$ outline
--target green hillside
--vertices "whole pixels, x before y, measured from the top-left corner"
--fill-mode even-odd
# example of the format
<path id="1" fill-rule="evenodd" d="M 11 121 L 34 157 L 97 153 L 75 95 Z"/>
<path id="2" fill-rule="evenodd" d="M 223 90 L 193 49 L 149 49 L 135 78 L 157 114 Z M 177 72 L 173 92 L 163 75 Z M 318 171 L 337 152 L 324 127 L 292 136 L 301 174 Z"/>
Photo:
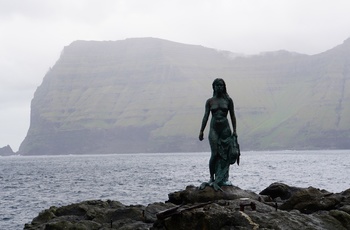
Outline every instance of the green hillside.
<path id="1" fill-rule="evenodd" d="M 19 153 L 24 155 L 43 154 L 115 153 L 134 152 L 176 152 L 209 151 L 208 143 L 198 141 L 198 134 L 204 110 L 204 103 L 212 94 L 211 82 L 218 77 L 223 78 L 226 82 L 228 92 L 234 101 L 237 120 L 239 140 L 243 150 L 284 149 L 307 149 L 350 148 L 349 138 L 350 134 L 350 81 L 350 39 L 332 49 L 320 54 L 311 56 L 283 51 L 265 53 L 253 56 L 237 56 L 229 52 L 220 51 L 199 46 L 182 44 L 154 38 L 136 38 L 119 41 L 77 41 L 64 48 L 61 57 L 47 74 L 35 93 L 31 107 L 31 123 L 26 137 L 19 149 Z"/>

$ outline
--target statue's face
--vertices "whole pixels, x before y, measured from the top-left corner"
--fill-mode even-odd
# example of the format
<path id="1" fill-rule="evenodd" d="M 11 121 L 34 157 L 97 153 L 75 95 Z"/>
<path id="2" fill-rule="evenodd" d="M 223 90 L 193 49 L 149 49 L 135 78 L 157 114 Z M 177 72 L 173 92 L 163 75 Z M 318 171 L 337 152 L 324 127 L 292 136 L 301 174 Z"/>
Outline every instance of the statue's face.
<path id="1" fill-rule="evenodd" d="M 224 83 L 221 81 L 219 81 L 214 85 L 216 93 L 219 93 L 220 94 L 224 92 Z"/>

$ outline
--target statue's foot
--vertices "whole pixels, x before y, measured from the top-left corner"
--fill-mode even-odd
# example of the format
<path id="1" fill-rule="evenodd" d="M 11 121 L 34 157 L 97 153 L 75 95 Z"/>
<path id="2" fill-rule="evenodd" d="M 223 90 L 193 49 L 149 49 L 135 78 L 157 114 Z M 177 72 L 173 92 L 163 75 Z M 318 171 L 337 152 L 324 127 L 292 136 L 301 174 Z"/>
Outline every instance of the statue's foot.
<path id="1" fill-rule="evenodd" d="M 206 186 L 210 186 L 213 187 L 214 179 L 213 180 L 212 176 L 208 182 L 203 182 L 199 187 L 200 190 L 204 189 Z"/>
<path id="2" fill-rule="evenodd" d="M 233 185 L 230 181 L 226 181 L 222 183 L 222 186 L 233 186 Z"/>
<path id="3" fill-rule="evenodd" d="M 209 178 L 211 179 L 207 182 L 203 182 L 199 187 L 200 190 L 206 189 L 204 188 L 207 186 L 213 187 L 215 191 L 218 191 L 219 190 L 223 192 L 223 191 L 219 185 L 217 185 L 219 184 L 212 179 L 214 178 Z M 230 186 L 232 185 L 231 182 L 227 181 L 223 183 L 222 182 L 221 186 Z"/>
<path id="4" fill-rule="evenodd" d="M 201 190 L 205 189 L 206 186 L 210 186 L 209 183 L 205 182 L 203 182 L 199 187 L 200 191 Z"/>
<path id="5" fill-rule="evenodd" d="M 219 185 L 215 182 L 212 184 L 212 186 L 216 192 L 217 191 L 219 190 L 223 192 L 223 191 Z"/>

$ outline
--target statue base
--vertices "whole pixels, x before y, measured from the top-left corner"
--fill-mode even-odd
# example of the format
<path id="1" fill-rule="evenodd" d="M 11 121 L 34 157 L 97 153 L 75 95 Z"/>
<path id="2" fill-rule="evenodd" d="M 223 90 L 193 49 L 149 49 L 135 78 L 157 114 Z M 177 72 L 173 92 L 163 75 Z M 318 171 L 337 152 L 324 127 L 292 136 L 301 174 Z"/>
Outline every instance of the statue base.
<path id="1" fill-rule="evenodd" d="M 214 181 L 210 180 L 209 182 L 203 182 L 199 187 L 200 191 L 201 190 L 205 189 L 205 187 L 209 186 L 213 188 L 214 188 L 215 191 L 218 191 L 219 190 L 223 192 L 223 189 L 222 191 L 221 186 L 233 186 L 233 185 L 230 181 L 226 181 L 220 184 L 220 185 Z"/>
<path id="2" fill-rule="evenodd" d="M 248 190 L 243 190 L 238 187 L 233 185 L 225 186 L 220 186 L 220 192 L 216 191 L 214 187 L 210 186 L 205 186 L 202 188 L 190 185 L 185 188 L 187 189 L 168 194 L 169 202 L 179 205 L 189 203 L 201 203 L 218 200 L 232 200 L 242 198 L 248 198 L 256 200 L 259 198 L 255 193 Z M 209 182 L 205 182 L 201 185 L 208 183 Z"/>

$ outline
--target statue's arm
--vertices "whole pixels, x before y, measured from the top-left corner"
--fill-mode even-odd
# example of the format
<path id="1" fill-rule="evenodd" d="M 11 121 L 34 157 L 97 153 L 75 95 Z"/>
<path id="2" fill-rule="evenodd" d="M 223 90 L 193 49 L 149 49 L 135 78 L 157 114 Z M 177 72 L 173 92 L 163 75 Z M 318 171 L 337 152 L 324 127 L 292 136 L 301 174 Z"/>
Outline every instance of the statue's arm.
<path id="1" fill-rule="evenodd" d="M 236 129 L 236 119 L 234 109 L 234 104 L 232 99 L 230 99 L 229 102 L 229 111 L 231 119 L 232 126 L 234 134 L 236 134 L 237 136 Z"/>
<path id="2" fill-rule="evenodd" d="M 202 123 L 199 135 L 199 139 L 201 142 L 204 138 L 204 130 L 206 126 L 207 122 L 209 118 L 210 110 L 210 104 L 208 99 L 205 105 L 205 111 L 202 121 Z"/>

